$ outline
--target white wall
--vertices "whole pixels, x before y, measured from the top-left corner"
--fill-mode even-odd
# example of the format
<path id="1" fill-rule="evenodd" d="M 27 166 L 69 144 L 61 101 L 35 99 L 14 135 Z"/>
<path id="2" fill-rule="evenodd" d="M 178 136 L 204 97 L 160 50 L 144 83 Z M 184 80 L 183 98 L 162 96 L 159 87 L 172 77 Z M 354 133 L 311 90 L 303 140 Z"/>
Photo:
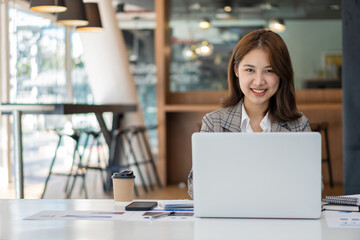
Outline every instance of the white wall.
<path id="1" fill-rule="evenodd" d="M 287 30 L 280 34 L 286 43 L 290 53 L 295 74 L 295 84 L 296 88 L 301 88 L 303 80 L 312 77 L 318 69 L 322 67 L 322 56 L 324 52 L 333 51 L 342 51 L 342 33 L 341 20 L 289 20 L 285 22 Z"/>

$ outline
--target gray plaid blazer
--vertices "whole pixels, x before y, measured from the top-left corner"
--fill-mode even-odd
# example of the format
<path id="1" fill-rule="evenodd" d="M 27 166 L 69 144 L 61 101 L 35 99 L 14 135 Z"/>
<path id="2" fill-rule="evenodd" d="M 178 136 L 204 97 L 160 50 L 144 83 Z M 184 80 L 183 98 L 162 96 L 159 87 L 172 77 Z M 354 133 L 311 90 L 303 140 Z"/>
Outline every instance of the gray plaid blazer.
<path id="1" fill-rule="evenodd" d="M 202 120 L 202 124 L 200 132 L 242 132 L 241 128 L 242 110 L 243 99 L 236 105 L 231 107 L 223 108 L 216 110 L 205 115 Z M 284 122 L 273 122 L 271 128 L 271 132 L 311 132 L 309 121 L 304 114 L 301 117 L 295 120 Z M 193 198 L 193 174 L 192 169 L 188 176 L 188 194 Z"/>

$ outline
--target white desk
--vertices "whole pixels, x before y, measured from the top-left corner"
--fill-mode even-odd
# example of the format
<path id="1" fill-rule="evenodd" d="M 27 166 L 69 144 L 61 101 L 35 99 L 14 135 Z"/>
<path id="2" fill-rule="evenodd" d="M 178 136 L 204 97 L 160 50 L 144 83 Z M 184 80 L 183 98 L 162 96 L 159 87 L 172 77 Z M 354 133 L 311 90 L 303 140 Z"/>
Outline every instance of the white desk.
<path id="1" fill-rule="evenodd" d="M 39 220 L 22 220 L 25 218 L 44 210 L 82 210 L 121 211 L 125 208 L 111 200 L 33 200 L 28 199 L 24 200 L 0 200 L 0 239 L 34 239 L 39 240 L 46 239 L 99 239 L 101 240 L 112 239 L 170 240 L 175 239 L 184 240 L 189 239 L 202 240 L 251 239 L 267 239 L 286 240 L 291 239 L 312 240 L 360 240 L 360 229 L 328 228 L 324 217 L 318 220 L 287 220 L 265 219 L 198 219 L 193 222 L 163 222 L 154 220 L 134 222 L 124 221 L 78 220 L 73 221 L 51 220 L 47 221 Z"/>

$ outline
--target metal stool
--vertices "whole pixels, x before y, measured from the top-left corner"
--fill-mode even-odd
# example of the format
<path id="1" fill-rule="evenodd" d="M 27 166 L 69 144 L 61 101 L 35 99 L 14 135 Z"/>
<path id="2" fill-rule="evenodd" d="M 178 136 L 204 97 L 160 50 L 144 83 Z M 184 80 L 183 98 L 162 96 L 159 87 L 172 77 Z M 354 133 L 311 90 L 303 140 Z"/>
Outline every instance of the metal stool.
<path id="1" fill-rule="evenodd" d="M 138 127 L 134 127 L 132 131 L 133 136 L 137 141 L 137 143 L 139 146 L 141 156 L 140 156 L 142 160 L 140 164 L 145 164 L 149 163 L 151 167 L 157 183 L 158 187 L 162 188 L 162 186 L 155 164 L 153 156 L 149 142 L 147 140 L 145 133 L 149 130 L 156 129 L 156 126 L 148 127 L 140 126 Z M 147 172 L 149 178 L 150 187 L 153 191 L 153 185 L 150 176 L 149 172 Z"/>
<path id="2" fill-rule="evenodd" d="M 82 134 L 81 130 L 73 130 L 73 133 L 70 134 L 59 131 L 56 131 L 59 137 L 58 143 L 55 152 L 54 156 L 51 163 L 48 175 L 46 179 L 44 189 L 41 198 L 44 198 L 48 183 L 51 175 L 66 176 L 67 180 L 64 191 L 66 195 L 66 198 L 70 198 L 75 180 L 74 180 L 70 190 L 68 190 L 70 179 L 73 176 L 75 178 L 79 176 L 83 178 L 83 183 L 82 188 L 85 192 L 85 197 L 88 198 L 86 187 L 85 178 L 86 169 L 82 167 L 78 164 L 76 164 L 76 155 L 78 155 L 79 161 L 80 164 L 88 142 L 88 136 L 86 139 L 84 146 L 84 150 L 81 154 L 79 150 L 81 132 Z M 63 137 L 69 137 L 73 139 L 75 143 L 73 154 L 72 163 L 69 173 L 57 173 L 53 172 L 53 168 L 57 157 L 57 153 L 62 141 Z"/>
<path id="3" fill-rule="evenodd" d="M 100 172 L 101 182 L 102 180 L 103 187 L 105 190 L 106 179 L 106 175 L 103 174 L 105 173 L 107 169 L 107 165 L 105 153 L 101 158 L 101 150 L 104 145 L 101 140 L 101 133 L 100 131 L 96 131 L 88 130 L 90 131 L 85 131 L 87 135 L 92 137 L 92 144 L 88 145 L 90 149 L 89 153 L 88 158 L 84 166 L 86 169 L 86 173 L 90 170 L 95 170 Z M 91 158 L 94 147 L 96 149 L 97 157 L 97 162 L 95 166 L 91 162 Z"/>
<path id="4" fill-rule="evenodd" d="M 314 131 L 318 132 L 323 135 L 325 146 L 326 157 L 322 157 L 322 161 L 323 163 L 327 163 L 328 167 L 328 171 L 329 177 L 330 187 L 332 188 L 334 185 L 332 173 L 332 170 L 330 156 L 329 142 L 328 131 L 328 123 L 324 122 L 323 123 L 311 124 L 311 128 L 313 132 Z"/>
<path id="5" fill-rule="evenodd" d="M 145 135 L 147 128 L 140 126 L 135 126 L 124 129 L 119 129 L 114 132 L 111 147 L 115 149 L 115 151 L 110 151 L 116 156 L 116 151 L 120 151 L 121 161 L 119 164 L 112 163 L 111 166 L 117 166 L 108 169 L 110 174 L 113 172 L 122 170 L 123 169 L 130 169 L 131 167 L 135 167 L 138 173 L 144 192 L 148 193 L 148 190 L 144 175 L 141 169 L 140 165 L 145 165 L 145 169 L 148 182 L 149 182 L 150 190 L 154 190 L 151 176 L 145 164 L 150 164 L 156 179 L 158 186 L 161 187 L 160 179 L 158 175 L 149 144 Z M 138 192 L 135 184 L 135 193 L 138 197 Z M 109 158 L 115 160 L 113 155 Z"/>
<path id="6" fill-rule="evenodd" d="M 100 175 L 104 190 L 105 188 L 105 177 L 103 176 L 103 172 L 106 171 L 107 165 L 105 162 L 105 156 L 101 159 L 100 148 L 102 147 L 101 138 L 101 132 L 94 131 L 85 129 L 80 131 L 86 137 L 85 139 L 84 150 L 82 154 L 79 159 L 79 162 L 72 168 L 72 172 L 76 173 L 70 176 L 73 176 L 73 180 L 70 191 L 68 193 L 68 198 L 70 198 L 72 192 L 75 185 L 76 180 L 79 175 L 83 178 L 83 186 L 80 191 L 85 191 L 85 197 L 88 198 L 87 192 L 85 184 L 86 180 L 86 176 L 89 170 L 95 170 L 100 171 Z M 92 166 L 91 159 L 93 148 L 96 148 L 97 152 L 97 164 Z M 89 152 L 88 157 L 86 162 L 84 158 L 85 154 L 87 148 L 89 148 Z M 90 140 L 90 136 L 92 138 L 92 142 L 89 145 Z"/>

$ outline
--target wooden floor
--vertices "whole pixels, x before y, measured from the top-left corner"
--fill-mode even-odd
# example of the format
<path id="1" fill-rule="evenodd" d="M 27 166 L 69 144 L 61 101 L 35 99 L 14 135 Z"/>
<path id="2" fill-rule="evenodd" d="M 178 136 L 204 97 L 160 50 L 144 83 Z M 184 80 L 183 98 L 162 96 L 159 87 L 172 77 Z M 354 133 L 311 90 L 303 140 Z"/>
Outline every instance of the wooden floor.
<path id="1" fill-rule="evenodd" d="M 135 198 L 140 199 L 188 199 L 189 197 L 187 193 L 187 186 L 183 183 L 182 184 L 167 186 L 160 188 L 157 187 L 152 191 L 145 193 L 141 186 L 137 186 L 140 195 Z M 103 190 L 99 176 L 95 173 L 89 172 L 89 175 L 87 179 L 86 186 L 88 193 L 88 197 L 91 199 L 109 199 L 113 198 L 112 192 L 106 193 Z M 66 177 L 54 176 L 51 178 L 44 198 L 51 199 L 58 199 L 65 198 L 64 190 L 66 183 Z M 25 181 L 25 198 L 30 199 L 40 199 L 44 186 L 44 182 L 29 181 Z M 341 184 L 337 184 L 332 188 L 326 183 L 323 191 L 322 196 L 331 195 L 343 195 L 343 187 Z M 0 199 L 11 199 L 15 198 L 14 184 L 10 184 L 9 186 L 0 188 Z M 81 191 L 81 187 L 82 181 L 79 179 L 76 183 L 71 198 L 74 199 L 81 199 L 85 198 L 84 191 Z"/>
<path id="2" fill-rule="evenodd" d="M 149 190 L 146 194 L 141 186 L 137 186 L 140 195 L 134 198 L 139 199 L 188 199 L 189 197 L 187 193 L 187 187 L 183 182 L 183 184 L 167 186 L 160 188 L 155 186 L 153 191 Z M 97 174 L 89 172 L 86 183 L 86 187 L 89 199 L 109 199 L 113 198 L 113 192 L 104 192 L 102 186 L 101 180 Z M 61 199 L 66 197 L 64 191 L 66 183 L 66 177 L 58 176 L 51 176 L 47 189 L 44 196 L 45 199 Z M 25 189 L 24 194 L 26 199 L 40 199 L 44 188 L 44 182 L 33 181 L 25 179 Z M 15 193 L 14 184 L 10 184 L 6 187 L 0 187 L 0 199 L 15 199 Z M 84 199 L 86 194 L 82 190 L 82 180 L 78 179 L 75 184 L 75 186 L 70 199 Z"/>

